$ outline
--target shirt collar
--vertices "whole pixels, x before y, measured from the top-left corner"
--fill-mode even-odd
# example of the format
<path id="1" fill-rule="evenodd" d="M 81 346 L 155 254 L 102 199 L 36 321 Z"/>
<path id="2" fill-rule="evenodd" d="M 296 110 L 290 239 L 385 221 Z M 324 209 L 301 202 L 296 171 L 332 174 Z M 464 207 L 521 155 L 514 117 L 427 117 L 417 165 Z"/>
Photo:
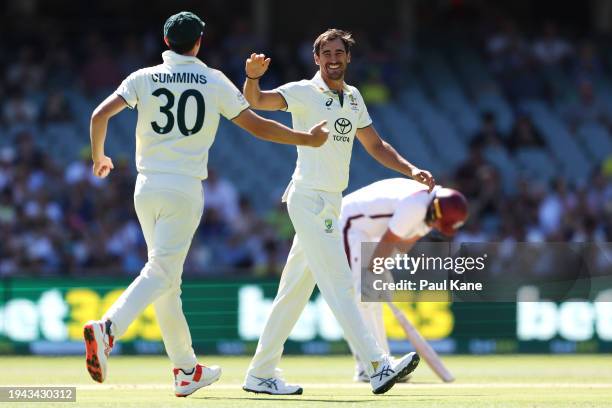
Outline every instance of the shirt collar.
<path id="1" fill-rule="evenodd" d="M 323 92 L 333 92 L 328 86 L 325 82 L 321 76 L 320 71 L 317 71 L 317 72 L 311 80 L 312 83 Z M 344 82 L 343 83 L 343 92 L 347 94 L 351 94 L 352 93 L 348 85 Z"/>
<path id="2" fill-rule="evenodd" d="M 167 50 L 162 53 L 162 58 L 164 63 L 173 65 L 177 64 L 181 64 L 196 63 L 201 65 L 206 66 L 200 59 L 194 56 L 188 56 L 179 54 L 171 50 Z"/>

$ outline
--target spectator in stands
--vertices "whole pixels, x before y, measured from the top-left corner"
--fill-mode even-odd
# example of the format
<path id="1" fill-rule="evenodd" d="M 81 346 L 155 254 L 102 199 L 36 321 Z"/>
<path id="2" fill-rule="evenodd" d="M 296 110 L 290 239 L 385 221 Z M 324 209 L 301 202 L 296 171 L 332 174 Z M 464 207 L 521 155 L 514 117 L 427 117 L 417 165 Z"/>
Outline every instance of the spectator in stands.
<path id="1" fill-rule="evenodd" d="M 254 273 L 255 276 L 266 277 L 276 277 L 280 275 L 286 261 L 288 251 L 284 251 L 282 245 L 277 241 L 273 239 L 266 239 L 263 244 L 263 254 L 264 252 L 263 262 L 258 263 L 255 268 Z"/>
<path id="2" fill-rule="evenodd" d="M 542 148 L 546 146 L 539 132 L 534 126 L 530 116 L 526 113 L 519 113 L 507 142 L 507 147 L 512 153 L 522 148 Z"/>
<path id="3" fill-rule="evenodd" d="M 365 102 L 369 106 L 374 106 L 383 105 L 389 102 L 391 94 L 390 90 L 387 85 L 383 81 L 380 72 L 376 69 L 370 71 L 370 73 L 367 79 L 360 87 L 360 91 Z"/>
<path id="4" fill-rule="evenodd" d="M 31 46 L 25 45 L 17 49 L 17 59 L 11 61 L 6 69 L 6 74 L 5 79 L 8 85 L 12 87 L 18 87 L 25 93 L 36 91 L 40 88 L 45 78 L 45 73 L 44 66 L 41 62 L 36 60 L 36 50 Z"/>
<path id="5" fill-rule="evenodd" d="M 68 89 L 73 86 L 77 77 L 77 72 L 74 57 L 67 48 L 58 48 L 49 53 L 47 62 L 48 70 L 47 86 L 56 89 Z"/>
<path id="6" fill-rule="evenodd" d="M 541 203 L 539 210 L 539 223 L 542 230 L 547 237 L 556 237 L 563 236 L 564 229 L 567 227 L 567 218 L 569 213 L 574 209 L 577 204 L 577 200 L 575 194 L 568 189 L 567 184 L 564 179 L 559 178 L 553 182 L 551 190 Z"/>
<path id="7" fill-rule="evenodd" d="M 273 231 L 275 236 L 284 241 L 291 241 L 295 233 L 285 205 L 278 200 L 277 201 L 276 205 L 270 209 L 264 217 L 266 223 Z"/>
<path id="8" fill-rule="evenodd" d="M 501 145 L 503 138 L 498 128 L 496 118 L 494 113 L 490 111 L 485 111 L 481 117 L 481 125 L 479 130 L 471 137 L 471 145 L 481 147 Z"/>
<path id="9" fill-rule="evenodd" d="M 588 81 L 592 82 L 601 78 L 603 73 L 603 69 L 601 59 L 598 54 L 595 45 L 591 42 L 586 41 L 580 46 L 577 57 L 574 63 L 573 71 L 574 77 L 578 82 L 584 81 Z"/>
<path id="10" fill-rule="evenodd" d="M 489 242 L 489 237 L 483 232 L 479 221 L 472 216 L 471 215 L 465 226 L 459 230 L 453 239 L 453 242 L 458 243 L 483 242 Z"/>
<path id="11" fill-rule="evenodd" d="M 495 224 L 499 222 L 498 215 L 500 211 L 501 199 L 502 195 L 499 171 L 484 158 L 481 146 L 470 146 L 470 154 L 467 160 L 459 166 L 455 174 L 455 180 L 457 184 L 457 189 L 462 192 L 470 202 L 470 211 L 471 217 L 482 219 L 488 223 Z"/>
<path id="12" fill-rule="evenodd" d="M 239 221 L 238 195 L 236 189 L 230 181 L 220 178 L 214 169 L 208 169 L 208 178 L 204 181 L 205 213 L 211 210 L 215 210 L 220 217 L 222 222 L 228 225 L 232 225 Z"/>
<path id="13" fill-rule="evenodd" d="M 41 123 L 43 126 L 51 124 L 67 124 L 73 120 L 73 116 L 67 100 L 64 94 L 60 91 L 54 91 L 49 94 L 45 102 L 40 118 Z"/>
<path id="14" fill-rule="evenodd" d="M 219 266 L 229 267 L 233 269 L 246 270 L 254 266 L 254 258 L 249 248 L 246 244 L 246 240 L 242 237 L 238 235 L 233 235 L 220 246 L 217 259 Z"/>
<path id="15" fill-rule="evenodd" d="M 100 92 L 105 92 L 109 89 L 115 89 L 121 83 L 122 77 L 117 60 L 111 56 L 109 49 L 109 45 L 103 41 L 96 35 L 92 35 L 88 40 L 88 50 L 92 53 L 82 68 L 82 77 L 86 90 L 91 95 L 95 95 Z"/>
<path id="16" fill-rule="evenodd" d="M 527 46 L 526 42 L 518 31 L 515 23 L 509 20 L 507 20 L 502 23 L 500 30 L 492 35 L 487 42 L 486 49 L 490 59 L 490 68 L 496 74 L 504 74 L 506 71 L 515 69 L 518 65 L 522 64 L 527 55 Z"/>
<path id="17" fill-rule="evenodd" d="M 557 65 L 568 59 L 572 52 L 572 48 L 568 41 L 559 36 L 556 24 L 551 21 L 549 21 L 544 24 L 542 36 L 535 41 L 533 45 L 533 54 L 539 63 L 545 66 Z"/>
<path id="18" fill-rule="evenodd" d="M 588 187 L 587 196 L 587 208 L 589 214 L 597 217 L 605 214 L 608 206 L 611 211 L 612 209 L 612 183 L 608 183 L 611 178 L 612 180 L 612 175 L 609 175 L 607 180 L 603 167 L 595 170 Z M 609 214 L 612 215 L 612 210 Z"/>
<path id="19" fill-rule="evenodd" d="M 546 84 L 541 75 L 535 60 L 528 55 L 523 58 L 518 60 L 514 69 L 505 71 L 502 79 L 505 91 L 511 101 L 515 104 L 528 100 L 537 100 L 547 98 L 548 91 Z"/>
<path id="20" fill-rule="evenodd" d="M 459 165 L 455 173 L 454 178 L 458 186 L 458 190 L 462 192 L 465 196 L 469 198 L 478 196 L 483 185 L 483 180 L 491 180 L 497 178 L 497 171 L 494 166 L 489 163 L 483 156 L 482 147 L 475 145 L 470 147 L 470 151 L 469 156 L 465 162 Z"/>
<path id="21" fill-rule="evenodd" d="M 250 199 L 245 195 L 241 195 L 238 202 L 239 214 L 234 219 L 231 226 L 234 233 L 245 236 L 257 234 L 261 230 L 262 222 L 252 206 Z"/>
<path id="22" fill-rule="evenodd" d="M 5 147 L 0 150 L 0 192 L 9 187 L 12 183 L 13 175 L 14 171 L 13 167 L 13 163 L 15 159 L 15 151 L 13 147 Z"/>
<path id="23" fill-rule="evenodd" d="M 91 168 L 91 151 L 89 147 L 83 147 L 79 153 L 78 160 L 73 161 L 65 168 L 64 177 L 65 182 L 69 185 L 84 182 L 97 186 L 105 184 L 107 182 L 100 182 L 100 179 L 92 175 Z"/>
<path id="24" fill-rule="evenodd" d="M 44 165 L 45 157 L 40 148 L 36 146 L 34 138 L 31 132 L 27 131 L 21 131 L 15 135 L 14 142 L 17 148 L 14 165 L 19 166 L 24 166 L 21 168 L 29 170 L 41 169 Z"/>
<path id="25" fill-rule="evenodd" d="M 608 127 L 612 126 L 612 122 L 610 119 L 606 105 L 599 99 L 595 93 L 592 82 L 583 79 L 578 85 L 579 100 L 567 106 L 563 115 L 571 129 L 575 131 L 581 124 L 598 122 Z"/>
<path id="26" fill-rule="evenodd" d="M 30 125 L 35 123 L 38 118 L 39 108 L 30 98 L 26 98 L 24 91 L 20 86 L 16 85 L 7 90 L 7 99 L 2 110 L 2 119 L 8 126 L 23 125 Z"/>

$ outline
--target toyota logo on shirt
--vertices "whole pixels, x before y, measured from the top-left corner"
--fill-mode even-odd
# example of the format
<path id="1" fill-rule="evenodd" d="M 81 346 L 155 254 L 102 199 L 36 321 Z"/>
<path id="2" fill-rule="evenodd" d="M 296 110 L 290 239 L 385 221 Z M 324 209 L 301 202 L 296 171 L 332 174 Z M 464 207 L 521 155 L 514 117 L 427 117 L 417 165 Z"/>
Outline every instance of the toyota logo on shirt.
<path id="1" fill-rule="evenodd" d="M 348 134 L 352 129 L 352 125 L 350 121 L 348 119 L 344 118 L 339 118 L 335 121 L 334 126 L 335 130 L 342 135 Z"/>

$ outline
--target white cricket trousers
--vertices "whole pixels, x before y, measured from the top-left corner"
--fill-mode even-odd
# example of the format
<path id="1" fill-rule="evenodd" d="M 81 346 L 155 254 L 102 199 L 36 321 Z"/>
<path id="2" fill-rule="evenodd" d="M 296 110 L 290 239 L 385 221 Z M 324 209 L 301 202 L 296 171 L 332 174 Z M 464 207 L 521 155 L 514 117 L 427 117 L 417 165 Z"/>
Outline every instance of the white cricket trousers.
<path id="1" fill-rule="evenodd" d="M 287 192 L 288 212 L 296 232 L 291 250 L 280 280 L 279 289 L 247 374 L 262 377 L 273 377 L 280 361 L 284 344 L 309 299 L 316 284 L 343 330 L 345 337 L 355 349 L 361 360 L 367 362 L 380 361 L 384 355 L 383 351 L 366 328 L 355 302 L 351 271 L 345 256 L 338 221 L 342 196 L 341 194 L 301 188 L 291 184 Z M 371 376 L 375 372 L 371 364 L 366 364 L 366 369 Z"/>
<path id="2" fill-rule="evenodd" d="M 348 227 L 346 224 L 341 225 L 344 236 L 345 247 L 347 257 L 350 257 L 349 261 L 352 272 L 352 277 L 355 289 L 355 300 L 358 306 L 366 326 L 372 333 L 377 342 L 383 349 L 385 353 L 389 354 L 389 346 L 384 324 L 382 309 L 382 302 L 361 302 L 361 265 L 362 259 L 361 244 L 364 242 L 375 242 L 380 240 L 371 237 L 365 232 L 353 227 L 349 223 Z M 359 372 L 365 368 L 358 357 L 355 349 L 349 341 L 349 344 L 357 361 Z"/>
<path id="3" fill-rule="evenodd" d="M 132 322 L 149 304 L 153 303 L 167 354 L 175 367 L 190 370 L 197 364 L 190 333 L 182 308 L 180 287 L 184 262 L 194 234 L 199 224 L 203 210 L 204 199 L 201 180 L 192 177 L 166 174 L 138 174 L 134 196 L 135 208 L 148 249 L 148 261 L 136 278 L 104 315 L 104 319 L 111 319 L 113 335 L 120 337 Z"/>

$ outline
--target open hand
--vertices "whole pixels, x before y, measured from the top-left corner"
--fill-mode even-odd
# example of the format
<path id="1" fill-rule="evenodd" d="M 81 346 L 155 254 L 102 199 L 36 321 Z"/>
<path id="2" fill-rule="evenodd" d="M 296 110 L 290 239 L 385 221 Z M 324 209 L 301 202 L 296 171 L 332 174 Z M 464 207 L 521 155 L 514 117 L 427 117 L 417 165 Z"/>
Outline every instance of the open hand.
<path id="1" fill-rule="evenodd" d="M 258 78 L 264 75 L 268 68 L 270 63 L 271 59 L 266 57 L 264 54 L 260 54 L 252 53 L 250 57 L 246 61 L 245 66 L 246 76 L 252 79 Z"/>

